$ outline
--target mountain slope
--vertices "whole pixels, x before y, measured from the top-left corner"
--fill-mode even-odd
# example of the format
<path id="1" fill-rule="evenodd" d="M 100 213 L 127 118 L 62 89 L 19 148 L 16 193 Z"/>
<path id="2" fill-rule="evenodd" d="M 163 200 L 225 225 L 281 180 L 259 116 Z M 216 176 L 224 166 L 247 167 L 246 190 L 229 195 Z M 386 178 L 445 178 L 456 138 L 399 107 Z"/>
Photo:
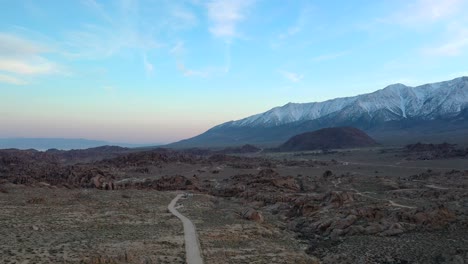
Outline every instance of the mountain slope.
<path id="1" fill-rule="evenodd" d="M 431 133 L 426 128 L 438 130 L 445 128 L 456 131 L 468 128 L 468 119 L 460 119 L 468 109 L 468 77 L 461 77 L 448 81 L 423 85 L 416 87 L 411 87 L 400 84 L 394 84 L 372 93 L 350 97 L 334 99 L 322 102 L 306 103 L 289 103 L 283 106 L 274 108 L 268 111 L 239 120 L 227 122 L 214 127 L 206 132 L 193 138 L 174 143 L 170 145 L 174 147 L 239 145 L 248 143 L 266 145 L 273 145 L 284 141 L 293 135 L 326 127 L 351 126 L 365 130 L 378 140 L 381 134 L 386 134 L 393 132 L 411 131 L 414 135 Z M 462 120 L 457 123 L 453 120 Z"/>

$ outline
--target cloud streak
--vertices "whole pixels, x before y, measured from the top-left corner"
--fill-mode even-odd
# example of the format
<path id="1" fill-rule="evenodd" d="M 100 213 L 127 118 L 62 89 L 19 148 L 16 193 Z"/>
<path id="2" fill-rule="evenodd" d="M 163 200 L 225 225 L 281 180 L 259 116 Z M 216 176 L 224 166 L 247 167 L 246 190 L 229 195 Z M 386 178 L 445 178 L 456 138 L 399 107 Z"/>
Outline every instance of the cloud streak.
<path id="1" fill-rule="evenodd" d="M 26 85 L 27 83 L 27 82 L 21 79 L 11 76 L 4 74 L 0 74 L 0 82 L 7 83 L 7 84 L 20 85 Z"/>
<path id="2" fill-rule="evenodd" d="M 0 33 L 0 56 L 22 56 L 35 55 L 40 53 L 44 53 L 50 51 L 44 45 L 22 38 L 13 34 Z"/>
<path id="3" fill-rule="evenodd" d="M 304 76 L 301 74 L 293 72 L 281 70 L 278 72 L 285 78 L 291 82 L 296 83 L 300 82 L 303 78 Z"/>
<path id="4" fill-rule="evenodd" d="M 433 23 L 445 19 L 452 18 L 453 15 L 459 12 L 466 3 L 462 0 L 419 0 L 409 5 L 408 4 L 406 8 L 393 14 L 389 17 L 381 21 L 386 22 L 394 24 L 399 24 L 407 26 L 424 26 L 428 24 Z"/>
<path id="5" fill-rule="evenodd" d="M 468 47 L 468 29 L 460 29 L 458 33 L 451 40 L 444 43 L 436 47 L 428 48 L 423 49 L 423 53 L 427 55 L 444 56 L 454 56 L 461 55 Z"/>
<path id="6" fill-rule="evenodd" d="M 147 53 L 162 46 L 156 39 L 155 33 L 152 26 L 154 24 L 148 18 L 140 14 L 140 5 L 139 1 L 129 0 L 124 0 L 120 1 L 113 6 L 104 8 L 100 3 L 95 0 L 82 0 L 82 4 L 107 23 L 82 24 L 79 28 L 68 31 L 65 36 L 63 55 L 72 60 L 104 60 L 117 57 L 139 57 L 143 53 L 142 64 L 142 68 L 147 75 L 153 74 L 154 70 L 154 65 L 148 60 Z M 178 11 L 178 15 L 187 19 L 190 14 Z M 150 8 L 155 6 L 145 2 L 145 7 Z"/>
<path id="7" fill-rule="evenodd" d="M 53 73 L 58 72 L 58 70 L 54 63 L 50 62 L 43 58 L 37 57 L 36 59 L 32 60 L 25 58 L 0 58 L 0 71 L 2 71 L 19 74 L 26 75 L 32 75 L 49 74 Z"/>
<path id="8" fill-rule="evenodd" d="M 178 63 L 177 66 L 178 70 L 185 76 L 189 77 L 193 76 L 198 77 L 209 77 L 207 76 L 211 73 L 208 71 L 201 71 L 189 69 L 182 63 Z"/>
<path id="9" fill-rule="evenodd" d="M 237 24 L 245 19 L 245 13 L 248 9 L 253 3 L 253 0 L 212 0 L 207 5 L 208 17 L 212 23 L 209 30 L 214 36 L 224 38 L 231 39 L 239 36 L 237 29 Z"/>
<path id="10" fill-rule="evenodd" d="M 169 53 L 176 56 L 180 56 L 184 53 L 185 53 L 185 45 L 183 41 L 178 41 L 169 51 Z"/>
<path id="11" fill-rule="evenodd" d="M 174 7 L 173 7 L 171 12 L 170 13 L 172 17 L 170 19 L 170 24 L 171 28 L 180 29 L 184 29 L 193 27 L 197 25 L 198 23 L 198 19 L 196 15 L 189 10 L 185 8 L 178 6 Z"/>
<path id="12" fill-rule="evenodd" d="M 154 67 L 152 63 L 150 63 L 148 59 L 146 54 L 144 54 L 143 58 L 143 62 L 145 70 L 147 74 L 148 75 L 149 75 L 153 74 L 154 70 Z"/>
<path id="13" fill-rule="evenodd" d="M 150 34 L 146 35 L 137 30 L 127 26 L 107 27 L 87 24 L 82 29 L 68 32 L 66 42 L 65 41 L 67 51 L 65 55 L 73 59 L 101 59 L 113 56 L 127 50 L 133 51 L 138 50 L 148 51 L 160 47 L 160 45 Z"/>
<path id="14" fill-rule="evenodd" d="M 102 6 L 103 5 L 99 4 L 96 0 L 82 0 L 83 5 L 87 6 L 90 9 L 103 19 L 108 22 L 111 23 L 113 22 L 113 19 L 110 17 Z"/>
<path id="15" fill-rule="evenodd" d="M 303 29 L 308 23 L 312 14 L 311 9 L 309 6 L 303 6 L 305 7 L 301 7 L 301 10 L 299 15 L 295 23 L 291 26 L 284 32 L 279 35 L 279 39 L 286 39 L 294 36 L 300 33 Z"/>
<path id="16" fill-rule="evenodd" d="M 59 66 L 45 57 L 46 54 L 52 51 L 44 45 L 21 37 L 14 34 L 0 33 L 0 72 L 1 76 L 0 81 L 6 83 L 20 85 L 28 84 L 21 78 L 28 76 L 44 75 L 58 73 L 60 72 Z"/>

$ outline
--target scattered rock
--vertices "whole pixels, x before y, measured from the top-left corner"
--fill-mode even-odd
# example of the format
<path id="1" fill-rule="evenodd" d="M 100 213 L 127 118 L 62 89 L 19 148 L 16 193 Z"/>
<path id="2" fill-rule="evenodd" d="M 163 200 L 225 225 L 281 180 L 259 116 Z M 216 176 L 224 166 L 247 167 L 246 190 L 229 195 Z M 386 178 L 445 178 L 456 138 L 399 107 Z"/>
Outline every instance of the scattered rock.
<path id="1" fill-rule="evenodd" d="M 240 216 L 244 219 L 254 221 L 258 223 L 263 223 L 264 221 L 263 215 L 261 214 L 262 213 L 251 208 L 247 208 L 240 213 Z"/>

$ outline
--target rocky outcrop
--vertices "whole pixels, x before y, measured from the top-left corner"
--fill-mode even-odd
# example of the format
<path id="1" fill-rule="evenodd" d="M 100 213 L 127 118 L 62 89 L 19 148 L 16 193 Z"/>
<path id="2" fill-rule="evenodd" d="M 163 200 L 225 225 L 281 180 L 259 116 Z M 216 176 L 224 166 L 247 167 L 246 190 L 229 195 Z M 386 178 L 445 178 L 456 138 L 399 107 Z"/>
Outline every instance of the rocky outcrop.
<path id="1" fill-rule="evenodd" d="M 94 176 L 91 180 L 94 185 L 95 188 L 100 189 L 108 190 L 112 190 L 116 189 L 116 185 L 115 187 L 113 180 L 108 178 L 103 175 L 96 175 L 98 176 Z"/>
<path id="2" fill-rule="evenodd" d="M 282 193 L 297 193 L 300 189 L 300 185 L 294 177 L 290 176 L 280 176 L 274 169 L 263 169 L 257 174 L 244 174 L 236 175 L 222 181 L 222 185 L 217 188 L 210 189 L 211 193 L 218 196 L 229 197 L 239 197 L 264 202 L 268 204 L 284 201 L 293 199 L 287 195 L 278 195 Z"/>
<path id="3" fill-rule="evenodd" d="M 456 144 L 443 143 L 441 144 L 425 144 L 418 142 L 419 143 L 406 145 L 404 149 L 405 155 L 408 159 L 430 160 L 435 159 L 460 158 L 468 157 L 468 149 L 458 148 Z"/>
<path id="4" fill-rule="evenodd" d="M 103 160 L 97 164 L 101 165 L 105 165 L 110 166 L 117 168 L 142 167 L 149 166 L 161 166 L 165 164 L 170 163 L 179 162 L 192 164 L 196 162 L 201 160 L 201 158 L 194 155 L 176 151 L 165 149 L 156 149 L 154 150 L 131 153 L 121 156 L 115 158 Z"/>
<path id="5" fill-rule="evenodd" d="M 0 162 L 1 166 L 0 177 L 9 182 L 14 184 L 33 185 L 41 185 L 46 184 L 48 185 L 63 186 L 70 188 L 87 188 L 114 189 L 113 184 L 114 176 L 107 171 L 100 169 L 88 164 L 72 165 L 67 165 L 60 163 L 60 160 L 54 155 L 49 153 L 34 151 L 5 150 L 0 152 Z"/>
<path id="6" fill-rule="evenodd" d="M 178 175 L 173 176 L 164 176 L 158 179 L 152 179 L 148 178 L 142 179 L 126 179 L 115 182 L 115 186 L 119 189 L 153 189 L 161 191 L 182 190 L 199 190 L 198 184 L 198 180 L 196 177 L 188 178 L 184 176 Z"/>

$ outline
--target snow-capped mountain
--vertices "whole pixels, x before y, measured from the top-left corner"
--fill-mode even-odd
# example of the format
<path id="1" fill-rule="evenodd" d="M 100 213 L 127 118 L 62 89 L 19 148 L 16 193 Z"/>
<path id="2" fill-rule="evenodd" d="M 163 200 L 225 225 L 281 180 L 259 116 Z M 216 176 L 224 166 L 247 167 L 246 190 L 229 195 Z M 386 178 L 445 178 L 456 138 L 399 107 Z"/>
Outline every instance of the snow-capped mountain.
<path id="1" fill-rule="evenodd" d="M 221 126 L 228 127 L 253 127 L 258 126 L 271 127 L 301 121 L 315 120 L 329 115 L 333 115 L 337 118 L 347 120 L 359 119 L 363 115 L 370 119 L 377 118 L 382 122 L 410 118 L 433 119 L 448 116 L 452 116 L 458 114 L 464 108 L 468 106 L 468 77 L 463 77 L 452 80 L 438 83 L 428 84 L 416 87 L 411 87 L 400 84 L 394 84 L 372 93 L 360 95 L 352 97 L 339 98 L 322 102 L 304 103 L 289 103 L 283 106 L 274 108 L 266 112 L 248 117 L 243 119 L 222 124 Z"/>
<path id="2" fill-rule="evenodd" d="M 440 133 L 447 131 L 462 133 L 461 138 L 465 137 L 463 133 L 468 133 L 468 77 L 461 77 L 449 81 L 427 84 L 415 87 L 411 87 L 401 84 L 394 84 L 372 93 L 349 97 L 334 99 L 322 102 L 304 103 L 289 103 L 283 106 L 274 108 L 268 111 L 239 120 L 226 122 L 217 126 L 198 136 L 171 144 L 178 147 L 237 145 L 247 143 L 269 145 L 280 143 L 297 134 L 327 127 L 350 126 L 362 129 L 378 140 L 384 138 L 395 137 L 404 135 L 408 140 L 412 138 L 419 139 L 416 135 Z"/>

